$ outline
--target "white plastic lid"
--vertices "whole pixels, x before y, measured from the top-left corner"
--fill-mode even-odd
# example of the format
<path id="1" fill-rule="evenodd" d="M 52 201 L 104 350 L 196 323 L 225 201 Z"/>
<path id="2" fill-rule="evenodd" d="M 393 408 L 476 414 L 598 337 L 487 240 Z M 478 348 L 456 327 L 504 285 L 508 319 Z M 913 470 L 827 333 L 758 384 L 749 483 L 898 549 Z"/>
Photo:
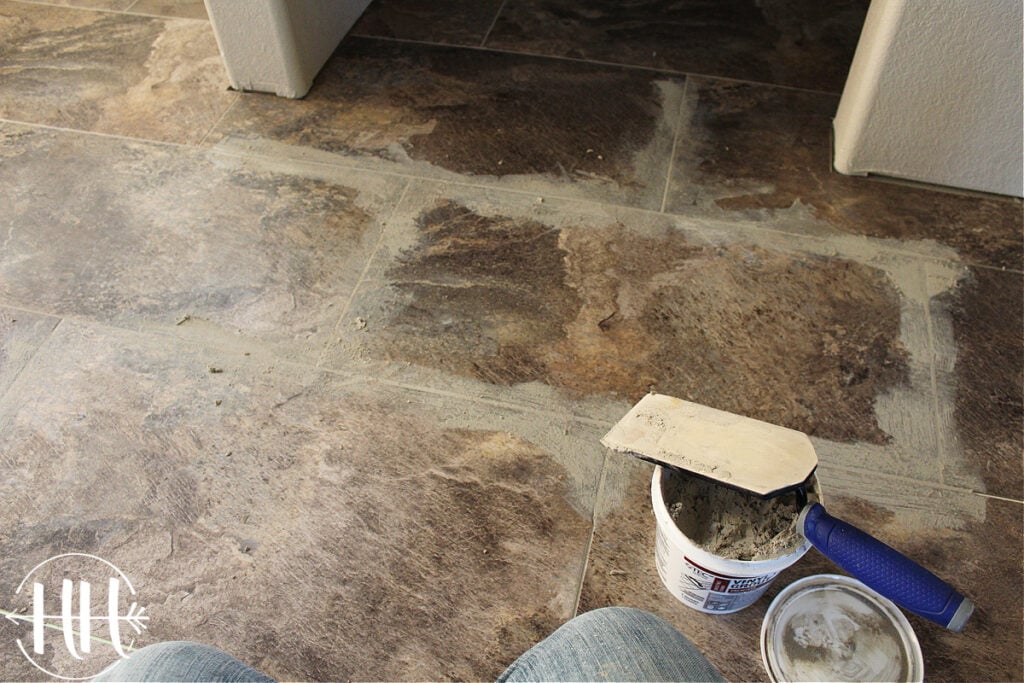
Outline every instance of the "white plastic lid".
<path id="1" fill-rule="evenodd" d="M 896 681 L 921 682 L 924 674 L 923 657 L 914 631 L 901 611 L 891 602 L 854 579 L 839 575 L 815 575 L 796 581 L 781 592 L 768 608 L 761 630 L 761 648 L 764 664 L 771 679 L 776 682 L 805 681 Z"/>

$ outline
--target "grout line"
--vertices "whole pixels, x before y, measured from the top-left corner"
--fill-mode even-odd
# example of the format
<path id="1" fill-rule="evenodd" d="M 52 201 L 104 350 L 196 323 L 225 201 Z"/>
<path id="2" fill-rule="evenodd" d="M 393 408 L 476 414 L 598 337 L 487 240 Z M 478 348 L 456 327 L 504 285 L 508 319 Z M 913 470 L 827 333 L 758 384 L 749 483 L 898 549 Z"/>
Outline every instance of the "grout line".
<path id="1" fill-rule="evenodd" d="M 975 494 L 981 497 L 997 500 L 1010 503 L 1017 504 L 1024 506 L 1024 500 L 1017 499 L 991 494 L 975 491 Z"/>
<path id="2" fill-rule="evenodd" d="M 407 172 L 369 167 L 362 164 L 359 158 L 340 157 L 338 161 L 327 161 L 316 159 L 297 159 L 256 152 L 242 152 L 210 146 L 210 150 L 219 155 L 241 160 L 257 158 L 273 162 L 291 162 L 334 169 L 340 169 L 429 182 L 440 185 L 451 185 L 459 187 L 535 198 L 540 194 L 554 200 L 636 212 L 677 219 L 704 221 L 693 228 L 699 232 L 716 229 L 735 228 L 785 237 L 802 239 L 822 243 L 836 237 L 860 237 L 868 239 L 867 235 L 839 232 L 824 236 L 788 231 L 766 225 L 762 222 L 745 222 L 738 220 L 717 219 L 685 213 L 666 212 L 662 213 L 656 209 L 599 199 L 560 194 L 555 191 L 524 190 L 512 187 L 504 187 L 474 183 L 459 179 L 427 176 Z M 1024 270 L 1019 270 L 962 260 L 955 260 L 890 246 L 877 246 L 879 254 L 955 265 L 981 268 L 1001 272 L 1024 274 Z"/>
<path id="3" fill-rule="evenodd" d="M 833 470 L 853 475 L 863 476 L 867 474 L 872 476 L 891 480 L 906 484 L 926 487 L 933 490 L 947 492 L 962 495 L 976 495 L 988 497 L 994 497 L 989 494 L 970 488 L 895 474 L 871 468 L 845 466 L 833 463 L 819 463 L 819 468 L 826 470 Z M 1014 499 L 1006 499 L 1015 503 Z"/>
<path id="4" fill-rule="evenodd" d="M 940 419 L 940 408 L 938 396 L 938 387 L 936 365 L 936 348 L 934 340 L 934 333 L 930 298 L 924 304 L 924 309 L 926 325 L 926 332 L 928 336 L 929 368 L 932 409 L 932 418 L 940 464 L 939 473 L 940 480 L 944 485 L 946 480 L 947 452 L 943 437 L 942 423 Z M 927 263 L 922 263 L 921 272 L 924 279 L 924 292 L 928 292 L 928 283 L 929 271 Z"/>
<path id="5" fill-rule="evenodd" d="M 242 93 L 235 91 L 235 96 L 230 103 L 202 137 L 196 144 L 196 146 L 203 146 L 208 138 L 218 127 L 221 123 L 240 100 Z"/>
<path id="6" fill-rule="evenodd" d="M 660 213 L 665 214 L 674 170 L 674 163 L 676 156 L 679 141 L 681 136 L 684 123 L 684 116 L 687 109 L 686 97 L 689 89 L 690 79 L 688 78 L 684 80 L 680 103 L 680 108 L 676 120 L 676 129 L 670 154 L 669 161 L 665 183 L 660 209 Z"/>
<path id="7" fill-rule="evenodd" d="M 681 76 L 723 81 L 743 85 L 754 85 L 829 96 L 839 99 L 840 93 L 772 83 L 665 68 L 600 60 L 579 58 L 500 48 L 455 44 L 438 43 L 431 41 L 371 35 L 359 35 L 358 38 L 386 42 L 428 46 L 449 49 L 463 49 L 501 54 L 553 60 L 575 63 L 635 70 L 675 76 Z"/>
<path id="8" fill-rule="evenodd" d="M 64 10 L 94 12 L 105 14 L 128 16 L 139 16 L 157 19 L 168 20 L 180 20 L 209 23 L 207 19 L 200 19 L 192 17 L 182 17 L 156 14 L 141 12 L 132 12 L 131 8 L 135 6 L 141 0 L 135 0 L 125 8 L 120 10 L 91 6 L 85 6 L 69 5 L 38 0 L 8 0 L 10 1 L 25 5 L 35 5 L 47 7 L 58 8 Z"/>
<path id="9" fill-rule="evenodd" d="M 324 340 L 324 346 L 317 359 L 315 367 L 321 370 L 324 358 L 330 347 L 331 339 L 336 338 L 340 327 L 365 281 L 371 267 L 374 263 L 387 231 L 392 228 L 392 224 L 399 208 L 402 204 L 413 182 L 409 180 L 403 188 L 387 218 L 383 222 L 373 248 L 368 256 L 360 275 L 339 315 L 336 323 L 331 329 L 331 333 L 328 339 Z"/>
<path id="10" fill-rule="evenodd" d="M 593 546 L 594 539 L 596 534 L 597 512 L 603 490 L 605 485 L 608 461 L 608 450 L 606 449 L 603 458 L 601 472 L 591 511 L 591 528 L 578 583 L 578 587 L 572 613 L 572 617 L 578 616 L 579 610 Z"/>
<path id="11" fill-rule="evenodd" d="M 404 382 L 363 375 L 356 373 L 347 373 L 343 371 L 325 367 L 316 369 L 349 377 L 354 377 L 409 391 L 486 404 L 550 418 L 554 411 L 550 408 L 536 407 L 528 404 L 484 396 L 478 393 L 461 393 L 424 385 L 411 384 Z M 579 424 L 595 427 L 606 430 L 611 428 L 613 422 L 583 416 L 569 410 L 555 413 L 567 417 Z"/>
<path id="12" fill-rule="evenodd" d="M 48 124 L 0 118 L 0 123 L 2 123 L 65 133 L 93 136 L 129 142 L 144 143 L 186 149 L 190 149 L 191 145 L 185 143 L 147 138 L 134 137 L 115 133 L 107 133 L 59 126 Z"/>
<path id="13" fill-rule="evenodd" d="M 60 317 L 45 314 L 45 318 L 56 319 L 54 325 L 47 331 L 45 335 L 31 351 L 28 356 L 7 383 L 7 386 L 0 393 L 0 400 L 7 396 L 8 392 L 12 390 L 16 385 L 19 379 L 27 372 L 42 348 L 47 344 L 63 323 L 64 319 Z M 24 310 L 6 306 L 2 307 L 11 310 Z"/>
<path id="14" fill-rule="evenodd" d="M 490 25 L 484 35 L 479 46 L 480 48 L 484 47 L 498 21 L 499 18 L 506 5 L 508 0 L 502 0 L 502 1 Z"/>
<path id="15" fill-rule="evenodd" d="M 250 339 L 253 344 L 253 354 L 265 354 L 275 363 L 323 373 L 353 381 L 375 382 L 400 389 L 456 399 L 483 403 L 516 411 L 550 417 L 553 411 L 550 407 L 535 407 L 529 404 L 479 394 L 450 391 L 426 385 L 414 384 L 363 374 L 359 372 L 323 366 L 299 359 L 294 359 L 276 354 L 274 346 L 266 346 L 258 339 Z M 199 340 L 173 333 L 173 327 L 154 325 L 145 327 L 137 326 L 118 325 L 111 322 L 74 314 L 60 315 L 0 301 L 1 308 L 57 319 L 57 323 L 48 335 L 53 335 L 61 325 L 71 322 L 119 332 L 125 332 L 145 337 L 153 336 L 177 341 L 184 345 L 228 353 L 238 353 L 238 346 L 233 344 L 223 344 L 215 340 Z M 585 416 L 570 409 L 556 412 L 577 423 L 607 430 L 612 425 L 608 421 Z"/>
<path id="16" fill-rule="evenodd" d="M 479 394 L 450 391 L 426 385 L 415 384 L 314 364 L 277 355 L 272 347 L 262 347 L 259 352 L 265 352 L 276 363 L 320 372 L 352 381 L 374 382 L 399 389 L 462 400 L 482 403 L 515 411 L 551 417 L 552 409 Z M 146 336 L 153 336 L 176 340 L 184 344 L 199 348 L 228 352 L 237 352 L 237 347 L 207 340 L 201 341 L 173 334 L 172 328 L 152 327 L 143 328 L 116 325 L 109 322 L 76 315 L 60 315 L 0 301 L 0 307 L 12 310 L 58 319 L 57 323 L 43 342 L 39 344 L 32 357 L 60 327 L 70 321 L 106 329 Z M 1024 501 L 967 488 L 874 470 L 868 470 L 871 475 L 941 491 L 964 495 L 973 495 L 1024 505 Z M 605 429 L 611 426 L 608 420 L 595 418 L 580 414 L 571 410 L 557 412 L 578 424 Z M 856 474 L 864 474 L 864 468 L 854 468 L 832 463 L 824 463 L 825 468 Z M 254 346 L 260 344 L 260 340 L 254 339 Z M 29 364 L 28 360 L 19 375 Z"/>

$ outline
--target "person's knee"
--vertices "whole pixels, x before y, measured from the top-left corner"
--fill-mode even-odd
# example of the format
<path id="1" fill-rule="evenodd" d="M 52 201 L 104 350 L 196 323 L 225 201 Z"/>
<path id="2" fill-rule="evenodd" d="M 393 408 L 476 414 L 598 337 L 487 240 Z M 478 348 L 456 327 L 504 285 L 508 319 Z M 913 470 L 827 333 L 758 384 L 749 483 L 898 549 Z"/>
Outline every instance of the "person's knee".
<path id="1" fill-rule="evenodd" d="M 618 624 L 651 629 L 661 629 L 668 628 L 674 631 L 674 627 L 662 618 L 649 612 L 635 608 L 629 607 L 612 606 L 599 608 L 579 615 L 575 619 L 582 625 L 595 626 L 613 624 Z"/>
<path id="2" fill-rule="evenodd" d="M 271 680 L 264 675 L 226 653 L 211 646 L 187 641 L 168 641 L 146 646 L 131 654 L 129 658 L 120 660 L 98 676 L 95 681 L 163 681 L 167 680 L 198 681 Z"/>

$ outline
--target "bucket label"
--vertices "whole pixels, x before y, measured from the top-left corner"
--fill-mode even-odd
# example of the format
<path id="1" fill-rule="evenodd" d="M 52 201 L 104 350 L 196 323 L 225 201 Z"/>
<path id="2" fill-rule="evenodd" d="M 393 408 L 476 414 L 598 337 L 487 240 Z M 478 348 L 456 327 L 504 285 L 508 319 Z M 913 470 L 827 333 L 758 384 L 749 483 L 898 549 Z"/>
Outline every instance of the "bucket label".
<path id="1" fill-rule="evenodd" d="M 693 562 L 690 558 L 686 557 L 685 561 L 689 567 L 691 582 L 695 576 L 701 585 L 695 587 L 720 593 L 744 593 L 757 590 L 770 584 L 779 572 L 774 572 L 753 577 L 736 577 L 713 572 Z"/>

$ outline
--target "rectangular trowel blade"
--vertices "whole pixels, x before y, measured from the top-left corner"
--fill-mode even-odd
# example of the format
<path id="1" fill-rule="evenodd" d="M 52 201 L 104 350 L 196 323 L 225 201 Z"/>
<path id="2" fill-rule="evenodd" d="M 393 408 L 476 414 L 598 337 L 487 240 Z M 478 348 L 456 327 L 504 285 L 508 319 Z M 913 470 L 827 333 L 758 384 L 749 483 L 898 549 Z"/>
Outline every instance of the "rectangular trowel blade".
<path id="1" fill-rule="evenodd" d="M 798 488 L 810 477 L 817 465 L 817 457 L 810 440 L 805 433 L 659 394 L 647 394 L 601 439 L 604 446 L 646 460 L 685 470 L 736 488 L 766 497 Z"/>

